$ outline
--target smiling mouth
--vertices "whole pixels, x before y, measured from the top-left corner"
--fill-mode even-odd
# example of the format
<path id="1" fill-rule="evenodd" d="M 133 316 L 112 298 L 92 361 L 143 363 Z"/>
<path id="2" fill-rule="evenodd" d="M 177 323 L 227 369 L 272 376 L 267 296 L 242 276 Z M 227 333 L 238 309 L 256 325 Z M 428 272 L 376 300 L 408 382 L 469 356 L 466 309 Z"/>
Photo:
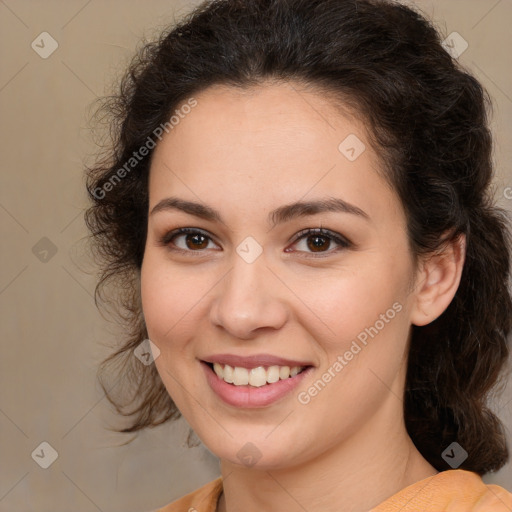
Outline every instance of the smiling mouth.
<path id="1" fill-rule="evenodd" d="M 260 387 L 272 384 L 282 380 L 287 380 L 295 377 L 312 366 L 281 366 L 275 365 L 266 367 L 260 366 L 250 369 L 242 367 L 232 366 L 227 364 L 213 363 L 202 361 L 210 367 L 217 377 L 225 382 L 234 386 L 243 386 Z"/>

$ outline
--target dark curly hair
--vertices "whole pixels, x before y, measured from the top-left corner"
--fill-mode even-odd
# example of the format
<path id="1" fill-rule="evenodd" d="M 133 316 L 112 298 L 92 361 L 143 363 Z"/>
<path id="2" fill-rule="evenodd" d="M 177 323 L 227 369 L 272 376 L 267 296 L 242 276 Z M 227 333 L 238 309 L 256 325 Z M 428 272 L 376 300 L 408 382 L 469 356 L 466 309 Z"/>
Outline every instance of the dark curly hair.
<path id="1" fill-rule="evenodd" d="M 499 469 L 509 459 L 502 425 L 487 405 L 490 393 L 498 383 L 508 356 L 507 336 L 511 329 L 512 298 L 509 291 L 510 237 L 506 213 L 495 206 L 492 194 L 492 140 L 487 119 L 492 104 L 481 84 L 444 49 L 439 31 L 419 12 L 391 0 L 216 0 L 204 3 L 154 41 L 143 46 L 122 79 L 119 93 L 106 99 L 101 109 L 112 129 L 108 149 L 88 171 L 88 191 L 93 204 L 86 213 L 86 221 L 103 267 L 96 293 L 99 300 L 117 304 L 126 328 L 126 340 L 101 364 L 98 376 L 110 401 L 131 423 L 120 432 L 132 432 L 177 418 L 180 414 L 167 392 L 154 365 L 144 366 L 133 356 L 133 350 L 147 335 L 140 303 L 140 271 L 145 245 L 148 210 L 148 176 L 152 150 L 120 177 L 120 171 L 140 148 L 145 145 L 183 102 L 216 83 L 244 89 L 271 81 L 297 82 L 334 97 L 355 110 L 367 125 L 371 143 L 381 156 L 384 174 L 399 195 L 406 214 L 411 251 L 417 260 L 465 234 L 467 252 L 460 285 L 452 302 L 440 317 L 425 327 L 412 326 L 404 401 L 405 422 L 409 435 L 425 459 L 439 471 L 449 469 L 440 454 L 455 440 L 470 454 L 460 467 L 481 474 Z M 114 375 L 122 385 L 116 394 L 106 381 Z"/>

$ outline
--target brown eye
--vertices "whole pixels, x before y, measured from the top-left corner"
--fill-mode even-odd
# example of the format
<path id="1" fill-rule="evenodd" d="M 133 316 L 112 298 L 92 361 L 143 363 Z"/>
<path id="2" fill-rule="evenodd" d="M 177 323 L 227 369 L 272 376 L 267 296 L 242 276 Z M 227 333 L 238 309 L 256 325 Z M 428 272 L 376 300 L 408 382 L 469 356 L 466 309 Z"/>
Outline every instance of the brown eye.
<path id="1" fill-rule="evenodd" d="M 161 240 L 161 244 L 173 250 L 178 250 L 184 252 L 202 252 L 208 249 L 218 249 L 218 247 L 210 236 L 197 229 L 191 228 L 180 228 L 165 235 Z"/>
<path id="2" fill-rule="evenodd" d="M 296 235 L 294 244 L 285 250 L 285 252 L 297 252 L 311 255 L 315 253 L 320 256 L 326 256 L 348 248 L 352 247 L 352 243 L 347 239 L 338 233 L 322 228 L 310 228 L 302 231 Z"/>
<path id="3" fill-rule="evenodd" d="M 200 233 L 195 234 L 191 234 L 185 235 L 185 242 L 187 247 L 192 250 L 197 249 L 205 249 L 208 245 L 208 238 Z"/>
<path id="4" fill-rule="evenodd" d="M 322 252 L 329 249 L 331 240 L 328 237 L 315 235 L 311 235 L 307 237 L 307 245 L 309 249 L 313 252 Z"/>

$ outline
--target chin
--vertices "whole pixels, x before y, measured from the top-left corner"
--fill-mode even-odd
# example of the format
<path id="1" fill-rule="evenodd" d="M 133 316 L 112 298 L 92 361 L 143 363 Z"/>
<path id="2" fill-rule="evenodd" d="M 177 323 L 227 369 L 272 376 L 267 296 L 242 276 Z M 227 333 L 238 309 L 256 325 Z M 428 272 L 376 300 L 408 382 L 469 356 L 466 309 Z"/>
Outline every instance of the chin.
<path id="1" fill-rule="evenodd" d="M 233 437 L 225 436 L 222 440 L 216 439 L 208 439 L 208 435 L 201 439 L 208 449 L 222 461 L 243 468 L 265 471 L 283 469 L 300 464 L 309 458 L 305 451 L 306 446 L 302 447 L 298 442 L 284 443 L 279 439 L 273 440 L 268 438 L 268 430 L 263 434 L 259 434 L 239 436 L 233 435 Z M 290 435 L 285 438 L 292 440 L 298 438 Z"/>

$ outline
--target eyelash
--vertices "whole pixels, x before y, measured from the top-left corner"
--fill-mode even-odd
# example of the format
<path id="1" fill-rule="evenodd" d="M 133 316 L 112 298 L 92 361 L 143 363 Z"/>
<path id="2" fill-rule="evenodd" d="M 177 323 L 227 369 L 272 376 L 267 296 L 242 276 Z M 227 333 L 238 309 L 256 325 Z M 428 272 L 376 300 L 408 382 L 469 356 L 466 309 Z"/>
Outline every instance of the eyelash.
<path id="1" fill-rule="evenodd" d="M 319 253 L 309 252 L 305 253 L 310 255 L 307 257 L 320 258 L 329 255 L 344 249 L 350 248 L 352 244 L 349 240 L 334 232 L 323 228 L 309 228 L 300 231 L 295 236 L 291 244 L 295 244 L 301 240 L 306 239 L 310 236 L 319 236 L 327 238 L 331 240 L 340 246 L 337 250 L 320 251 Z M 172 241 L 179 236 L 184 235 L 201 235 L 213 242 L 212 238 L 205 232 L 196 228 L 179 228 L 164 235 L 161 239 L 160 244 L 169 248 L 170 250 L 188 254 L 193 253 L 199 253 L 198 256 L 207 249 L 193 250 L 180 248 L 175 246 L 169 247 Z M 285 252 L 289 252 L 285 248 Z"/>

